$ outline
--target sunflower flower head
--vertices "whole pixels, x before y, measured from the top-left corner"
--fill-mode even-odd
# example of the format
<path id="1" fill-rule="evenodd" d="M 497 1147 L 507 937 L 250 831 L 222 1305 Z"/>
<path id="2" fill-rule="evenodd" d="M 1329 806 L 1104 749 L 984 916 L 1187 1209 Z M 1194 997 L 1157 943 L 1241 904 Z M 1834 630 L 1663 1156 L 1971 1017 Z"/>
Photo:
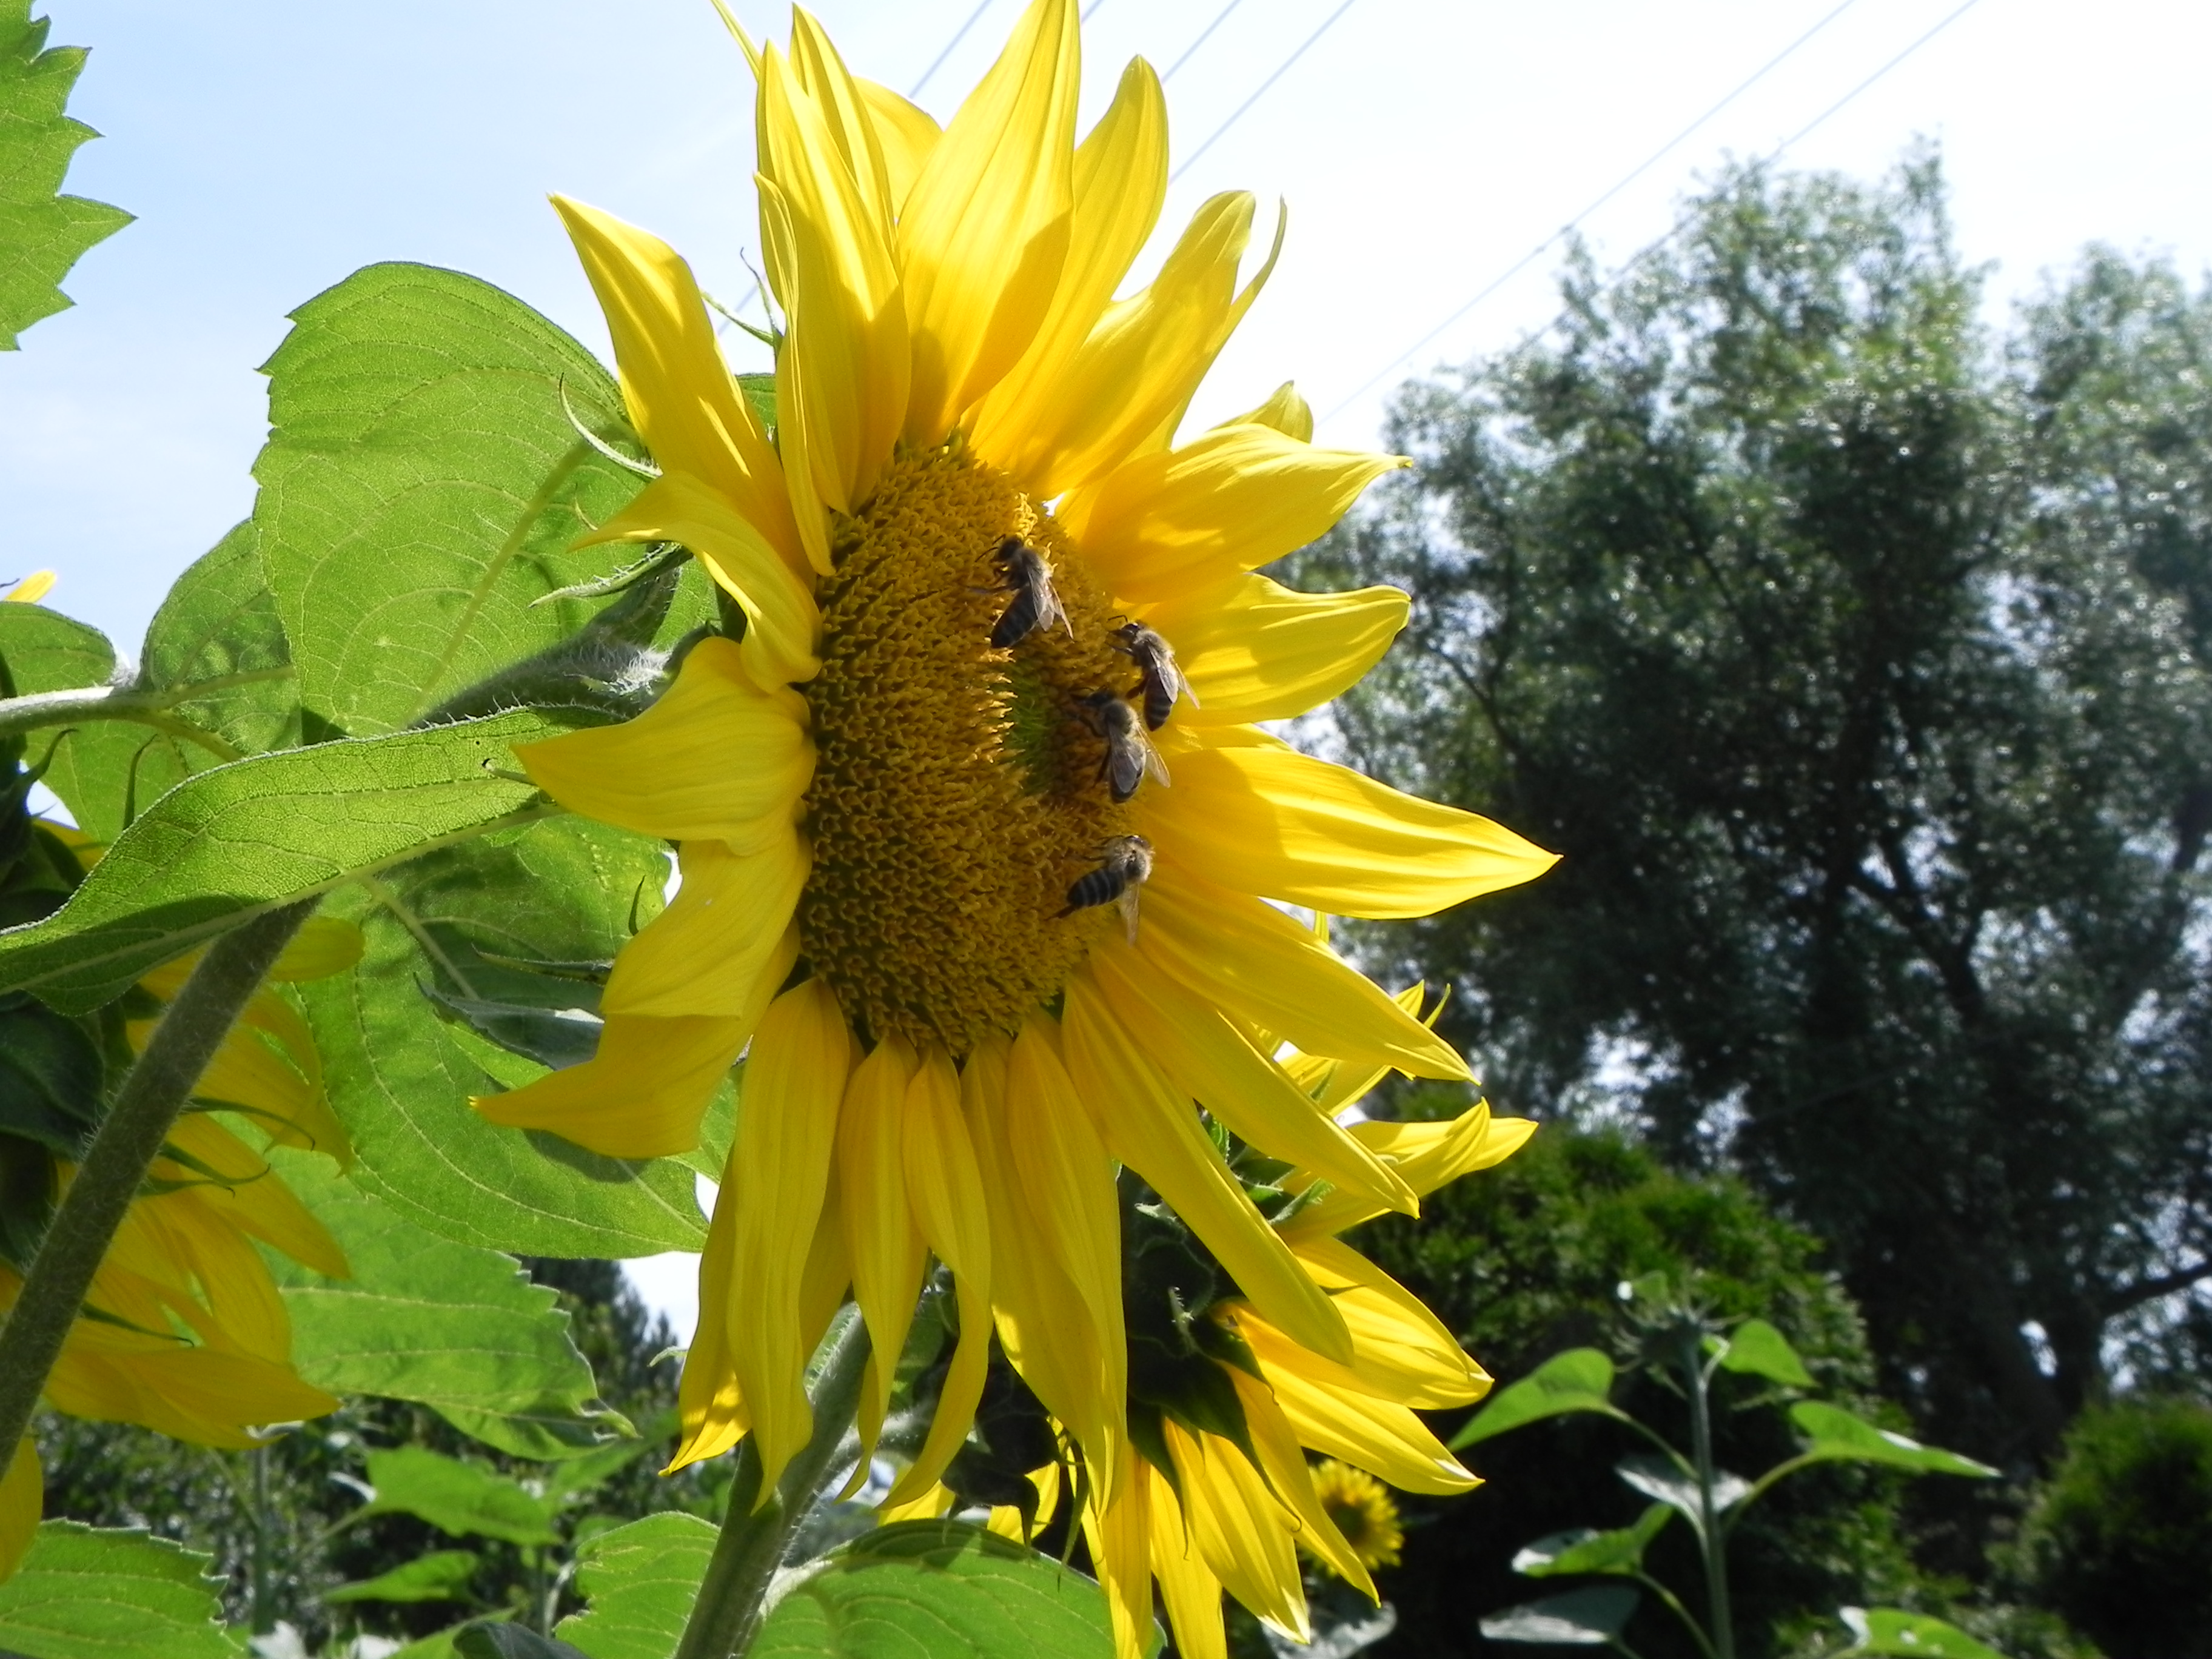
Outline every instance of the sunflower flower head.
<path id="1" fill-rule="evenodd" d="M 1079 50 L 1075 0 L 1032 0 L 997 61 L 945 125 L 848 69 L 813 18 L 796 11 L 787 46 L 743 42 L 755 83 L 759 236 L 780 309 L 771 422 L 734 381 L 689 267 L 665 243 L 592 207 L 556 200 L 609 321 L 630 423 L 658 474 L 593 539 L 679 543 L 703 563 L 742 623 L 701 642 L 643 716 L 520 749 L 529 775 L 563 806 L 678 843 L 682 887 L 614 964 L 595 1058 L 477 1104 L 487 1117 L 628 1158 L 688 1151 L 718 1081 L 747 1052 L 743 1107 L 701 1268 L 702 1322 L 684 1375 L 684 1462 L 757 1437 L 767 1492 L 811 1430 L 805 1359 L 849 1293 L 880 1359 L 861 1395 L 863 1449 L 877 1442 L 921 1287 L 941 1269 L 958 1331 L 927 1439 L 890 1501 L 925 1502 L 963 1447 L 999 1353 L 1112 1488 L 1148 1421 L 1124 1315 L 1123 1170 L 1285 1339 L 1349 1364 L 1355 1333 L 1229 1167 L 1207 1122 L 1364 1204 L 1410 1212 L 1415 1191 L 1277 1063 L 1281 1044 L 1349 1066 L 1465 1080 L 1462 1057 L 1277 907 L 1282 902 L 1354 916 L 1415 916 L 1537 875 L 1551 857 L 1486 819 L 1418 800 L 1292 750 L 1259 727 L 1325 703 L 1374 664 L 1407 614 L 1399 591 L 1304 595 L 1253 573 L 1324 532 L 1399 458 L 1315 447 L 1309 410 L 1289 386 L 1209 432 L 1182 434 L 1183 413 L 1280 249 L 1248 272 L 1256 203 L 1240 191 L 1206 201 L 1143 287 L 1124 291 L 1167 190 L 1167 118 L 1158 76 L 1133 61 L 1097 125 L 1079 137 Z M 1182 1334 L 1231 1351 L 1245 1339 L 1212 1316 Z"/>
<path id="2" fill-rule="evenodd" d="M 1384 1486 L 1365 1472 L 1333 1459 L 1323 1459 L 1314 1468 L 1313 1479 L 1316 1495 L 1325 1512 L 1363 1565 L 1371 1569 L 1398 1565 L 1404 1534 L 1396 1505 Z"/>

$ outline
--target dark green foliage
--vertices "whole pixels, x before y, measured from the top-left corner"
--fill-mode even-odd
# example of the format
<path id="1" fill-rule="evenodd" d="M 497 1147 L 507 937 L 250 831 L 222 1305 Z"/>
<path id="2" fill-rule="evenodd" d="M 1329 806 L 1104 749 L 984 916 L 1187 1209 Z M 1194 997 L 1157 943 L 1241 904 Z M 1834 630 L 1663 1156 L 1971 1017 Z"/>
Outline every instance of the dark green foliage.
<path id="1" fill-rule="evenodd" d="M 2025 319 L 2007 356 L 1979 330 L 1977 282 L 1951 249 L 1936 167 L 1916 162 L 1879 190 L 1826 178 L 1733 173 L 1698 204 L 1689 234 L 1607 288 L 1577 267 L 1561 326 L 1451 383 L 1412 387 L 1399 404 L 1392 443 L 1417 459 L 1373 519 L 1304 556 L 1302 578 L 1397 581 L 1413 593 L 1413 623 L 1380 672 L 1344 702 L 1338 727 L 1352 760 L 1405 787 L 1486 811 L 1566 857 L 1544 881 L 1393 934 L 1387 963 L 1457 985 L 1446 1024 L 1510 1108 L 1555 1117 L 1610 1099 L 1680 1167 L 1727 1162 L 1825 1242 L 1869 1323 L 1884 1394 L 1906 1403 L 1923 1437 L 2025 1473 L 2104 1386 L 2107 1343 L 2135 1340 L 2150 1368 L 2201 1364 L 2204 1334 L 2175 1325 L 2168 1297 L 2210 1269 L 2212 988 L 2201 963 L 2212 887 L 2201 852 L 2212 817 L 2212 297 L 2106 257 Z M 1960 1522 L 1984 1499 L 1946 1486 L 1939 1500 Z"/>
<path id="2" fill-rule="evenodd" d="M 1617 1346 L 1620 1282 L 1653 1273 L 1700 1272 L 1700 1289 L 1718 1316 L 1769 1319 L 1802 1353 L 1822 1394 L 1867 1411 L 1875 1367 L 1851 1300 L 1819 1266 L 1816 1241 L 1773 1215 L 1740 1180 L 1678 1176 L 1619 1132 L 1584 1134 L 1553 1126 L 1505 1164 L 1431 1194 L 1418 1223 L 1385 1217 L 1352 1236 L 1360 1248 L 1422 1297 L 1494 1376 L 1511 1382 L 1565 1347 Z M 1489 1484 L 1457 1499 L 1401 1498 L 1408 1522 L 1405 1565 L 1381 1577 L 1401 1622 L 1379 1654 L 1437 1656 L 1480 1651 L 1474 1615 L 1528 1599 L 1528 1585 L 1508 1569 L 1513 1553 L 1536 1536 L 1580 1526 L 1628 1527 L 1648 1503 L 1612 1474 L 1613 1462 L 1645 1444 L 1622 1425 L 1578 1416 L 1532 1425 L 1470 1449 L 1466 1459 Z M 1779 1486 L 1744 1524 L 1735 1552 L 1738 1634 L 1747 1654 L 1773 1652 L 1771 1628 L 1843 1604 L 1895 1600 L 1912 1573 L 1890 1524 L 1894 1480 L 1866 1471 L 1824 1467 Z M 1723 1468 L 1753 1475 L 1798 1449 L 1783 1413 L 1727 1409 L 1772 1395 L 1757 1377 L 1723 1376 L 1716 1447 Z M 1616 1402 L 1685 1439 L 1683 1401 L 1641 1374 L 1615 1390 Z M 1650 1659 L 1687 1651 L 1678 1625 L 1649 1607 L 1631 1629 L 1630 1643 Z M 1698 1582 L 1688 1529 L 1676 1527 L 1650 1553 L 1656 1572 L 1672 1584 Z M 1423 1091 L 1406 1100 L 1412 1115 L 1457 1104 Z"/>
<path id="3" fill-rule="evenodd" d="M 636 1516 L 677 1508 L 718 1520 L 727 1459 L 667 1479 L 658 1474 L 675 1446 L 675 1364 L 653 1359 L 671 1341 L 665 1322 L 648 1314 L 611 1261 L 532 1261 L 532 1275 L 560 1292 L 577 1344 L 593 1367 L 604 1399 L 640 1426 L 641 1440 L 611 1444 L 605 1458 L 550 1466 L 505 1456 L 470 1441 L 426 1408 L 386 1401 L 350 1401 L 338 1413 L 291 1432 L 258 1453 L 223 1452 L 183 1444 L 140 1429 L 46 1416 L 38 1429 L 47 1477 L 46 1515 L 107 1526 L 137 1525 L 214 1552 L 229 1619 L 266 1631 L 281 1619 L 300 1629 L 313 1651 L 355 1629 L 410 1638 L 438 1631 L 474 1613 L 501 1612 L 544 1627 L 581 1604 L 562 1570 L 574 1544 Z M 354 1523 L 368 1449 L 418 1445 L 495 1469 L 540 1488 L 559 1505 L 560 1546 L 536 1550 L 477 1536 L 458 1541 L 411 1515 L 385 1513 Z M 322 1605 L 320 1597 L 341 1585 L 369 1580 L 460 1543 L 480 1557 L 459 1600 Z"/>
<path id="4" fill-rule="evenodd" d="M 2212 1653 L 2212 1407 L 2185 1398 L 2130 1398 L 2084 1413 L 2068 1433 L 2064 1456 L 2030 1513 L 2021 1550 L 2033 1595 L 2096 1640 L 2112 1659 L 2184 1659 Z"/>

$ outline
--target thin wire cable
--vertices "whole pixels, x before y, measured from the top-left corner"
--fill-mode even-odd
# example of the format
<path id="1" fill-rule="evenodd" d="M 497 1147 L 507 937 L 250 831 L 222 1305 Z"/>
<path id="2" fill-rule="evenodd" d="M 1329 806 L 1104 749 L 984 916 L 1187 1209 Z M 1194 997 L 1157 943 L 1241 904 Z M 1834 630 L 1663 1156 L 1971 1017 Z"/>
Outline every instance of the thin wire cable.
<path id="1" fill-rule="evenodd" d="M 981 0 L 979 3 L 912 88 L 908 95 L 910 100 L 916 98 L 991 4 L 994 0 Z M 1094 6 L 1103 0 L 1094 0 Z"/>
<path id="2" fill-rule="evenodd" d="M 1228 16 L 1241 3 L 1243 0 L 1229 0 L 1221 10 L 1160 77 L 1164 85 L 1198 50 Z"/>
<path id="3" fill-rule="evenodd" d="M 1427 334 L 1388 363 L 1328 411 L 1322 419 L 1330 421 L 1443 333 L 1632 180 L 1820 30 L 1854 0 L 1845 0 L 1777 57 L 1565 226 L 1531 251 Z M 1759 166 L 1770 165 L 1949 27 L 1980 0 L 1966 1 L 1760 159 Z M 1634 252 L 1623 264 L 1621 279 L 1642 260 L 1679 235 L 1696 221 L 1694 213 L 1678 219 L 1663 234 Z M 1545 327 L 1553 326 L 1567 314 L 1564 311 Z"/>
<path id="4" fill-rule="evenodd" d="M 1088 21 L 1096 11 L 1104 3 L 1106 0 L 1090 0 L 1089 3 L 1084 8 L 1079 15 L 1079 21 Z"/>
<path id="5" fill-rule="evenodd" d="M 1223 124 L 1170 175 L 1170 185 L 1178 179 L 1271 88 L 1351 7 L 1357 0 L 1343 0 L 1341 3 L 1305 41 L 1298 46 Z"/>

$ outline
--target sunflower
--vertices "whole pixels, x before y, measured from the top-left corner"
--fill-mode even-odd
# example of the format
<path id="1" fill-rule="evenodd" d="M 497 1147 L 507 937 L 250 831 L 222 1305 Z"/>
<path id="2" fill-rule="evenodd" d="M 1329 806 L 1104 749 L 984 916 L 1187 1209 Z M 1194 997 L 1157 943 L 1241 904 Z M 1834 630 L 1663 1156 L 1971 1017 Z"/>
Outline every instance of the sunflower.
<path id="1" fill-rule="evenodd" d="M 341 1248 L 248 1143 L 201 1109 L 180 1117 L 108 1248 L 44 1392 L 53 1409 L 80 1418 L 134 1423 L 188 1442 L 240 1449 L 261 1443 L 254 1426 L 322 1416 L 339 1402 L 300 1379 L 291 1364 L 289 1319 L 257 1240 L 323 1273 L 342 1279 L 350 1272 Z M 321 1151 L 345 1161 L 349 1147 L 325 1097 L 314 1050 L 304 1024 L 288 1004 L 264 989 L 257 993 L 194 1089 L 198 1104 L 241 1114 L 270 1141 Z M 36 1452 L 27 1436 L 0 1479 L 0 1579 L 13 1572 L 40 1520 L 42 1482 Z M 74 1176 L 75 1165 L 16 1137 L 0 1136 L 0 1165 L 11 1201 L 49 1207 Z M 274 981 L 318 977 L 346 966 L 359 954 L 359 936 L 347 923 L 313 920 L 270 972 Z M 149 1000 L 172 996 L 191 969 L 189 957 L 149 974 L 138 987 Z M 21 1290 L 23 1264 L 0 1256 L 0 1316 L 12 1308 Z M 37 825 L 86 864 L 98 850 L 67 826 Z M 127 1020 L 130 1046 L 141 1049 L 155 1020 Z"/>
<path id="2" fill-rule="evenodd" d="M 614 964 L 596 1058 L 477 1104 L 486 1117 L 627 1158 L 689 1150 L 715 1085 L 750 1043 L 743 1107 L 702 1267 L 702 1322 L 684 1375 L 684 1463 L 757 1435 L 767 1492 L 811 1429 L 802 1370 L 848 1285 L 880 1359 L 899 1354 L 930 1256 L 951 1273 L 961 1334 L 931 1437 L 893 1498 L 924 1494 L 959 1444 L 984 1382 L 993 1333 L 1102 1468 L 1116 1468 L 1125 1385 L 1115 1168 L 1133 1169 L 1197 1233 L 1275 1330 L 1341 1364 L 1355 1356 L 1352 1330 L 1231 1176 L 1200 1114 L 1381 1209 L 1416 1206 L 1407 1182 L 1296 1088 L 1273 1056 L 1279 1040 L 1347 1064 L 1464 1079 L 1462 1058 L 1268 901 L 1370 918 L 1419 915 L 1538 875 L 1552 857 L 1485 818 L 1418 800 L 1293 750 L 1257 725 L 1315 708 L 1359 678 L 1404 623 L 1402 592 L 1298 593 L 1252 573 L 1322 534 L 1397 458 L 1315 447 L 1308 407 L 1287 386 L 1246 415 L 1178 441 L 1185 406 L 1274 263 L 1238 286 L 1255 204 L 1233 192 L 1201 205 L 1146 288 L 1115 296 L 1157 222 L 1167 182 L 1166 115 L 1157 75 L 1133 61 L 1098 125 L 1077 143 L 1078 44 L 1074 0 L 1033 0 L 997 62 L 945 128 L 888 89 L 851 76 L 814 20 L 796 11 L 788 52 L 743 41 L 756 78 L 760 225 L 769 287 L 782 312 L 772 394 L 734 381 L 689 267 L 665 243 L 595 209 L 556 198 L 609 323 L 629 416 L 658 475 L 591 540 L 681 544 L 704 564 L 743 625 L 691 648 L 663 698 L 639 719 L 520 749 L 530 776 L 566 808 L 678 843 L 681 890 Z M 872 1445 L 893 1385 L 887 1362 L 863 1386 L 862 1435 Z"/>
<path id="3" fill-rule="evenodd" d="M 1118 1480 L 1094 1480 L 1084 1523 L 1095 1568 L 1108 1593 L 1121 1653 L 1141 1655 L 1149 1638 L 1153 1578 L 1186 1659 L 1221 1659 L 1225 1650 L 1219 1600 L 1224 1589 L 1266 1623 L 1296 1641 L 1311 1640 L 1297 1550 L 1372 1597 L 1370 1568 L 1395 1561 L 1396 1514 L 1380 1483 L 1434 1496 L 1465 1492 L 1478 1483 L 1415 1415 L 1479 1400 L 1490 1380 L 1418 1299 L 1335 1236 L 1382 1209 L 1295 1171 L 1282 1184 L 1310 1201 L 1293 1204 L 1277 1231 L 1342 1312 L 1354 1340 L 1349 1360 L 1312 1351 L 1288 1335 L 1224 1279 L 1194 1240 L 1176 1243 L 1161 1218 L 1152 1218 L 1167 1272 L 1149 1287 L 1133 1285 L 1127 1317 L 1133 1337 L 1148 1336 L 1157 1352 L 1149 1378 L 1132 1383 L 1129 1427 Z M 1527 1120 L 1495 1120 L 1481 1103 L 1450 1123 L 1358 1123 L 1350 1133 L 1421 1194 L 1510 1156 L 1534 1129 Z"/>
<path id="4" fill-rule="evenodd" d="M 1333 1459 L 1323 1459 L 1313 1468 L 1312 1480 L 1322 1509 L 1361 1564 L 1370 1569 L 1398 1565 L 1404 1534 L 1396 1505 L 1384 1486 L 1365 1472 Z"/>

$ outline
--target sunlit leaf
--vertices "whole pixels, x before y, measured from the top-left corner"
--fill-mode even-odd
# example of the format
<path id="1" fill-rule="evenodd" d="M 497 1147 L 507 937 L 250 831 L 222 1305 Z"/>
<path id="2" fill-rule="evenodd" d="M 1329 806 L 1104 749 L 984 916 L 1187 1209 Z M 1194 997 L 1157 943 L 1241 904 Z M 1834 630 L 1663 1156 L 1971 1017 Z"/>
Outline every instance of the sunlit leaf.
<path id="1" fill-rule="evenodd" d="M 1899 1659 L 2005 1659 L 2005 1656 L 1942 1620 L 1896 1609 L 1844 1607 L 1839 1615 L 1853 1634 L 1854 1642 L 1845 1653 L 1896 1656 Z"/>
<path id="2" fill-rule="evenodd" d="M 219 1582 L 206 1576 L 210 1559 L 140 1532 L 101 1531 L 67 1520 L 43 1522 L 16 1573 L 0 1586 L 0 1650 L 31 1659 L 236 1659 L 240 1650 L 220 1624 Z"/>
<path id="3" fill-rule="evenodd" d="M 19 331 L 73 303 L 57 286 L 85 250 L 131 222 L 131 215 L 105 204 L 58 193 L 75 150 L 97 134 L 63 112 L 85 59 L 85 51 L 70 46 L 43 50 L 49 21 L 29 18 L 29 0 L 0 0 L 0 349 L 17 349 Z"/>
<path id="4" fill-rule="evenodd" d="M 1106 1602 L 1096 1584 L 1048 1557 L 958 1522 L 915 1522 L 880 1528 L 839 1549 L 791 1586 L 767 1619 L 750 1652 L 753 1659 L 882 1659 L 896 1654 L 927 1654 L 931 1659 L 1110 1659 L 1114 1649 Z"/>
<path id="5" fill-rule="evenodd" d="M 1812 1388 L 1814 1382 L 1795 1350 L 1771 1323 L 1754 1317 L 1727 1334 L 1717 1360 L 1720 1368 L 1735 1373 L 1755 1375 L 1789 1387 Z"/>
<path id="6" fill-rule="evenodd" d="M 1566 1351 L 1552 1357 L 1532 1374 L 1493 1394 L 1481 1410 L 1452 1437 L 1449 1444 L 1456 1450 L 1536 1421 L 1568 1413 L 1595 1413 L 1626 1420 L 1607 1397 L 1615 1374 L 1612 1359 L 1600 1350 L 1584 1348 Z"/>
<path id="7" fill-rule="evenodd" d="M 1910 1470 L 1984 1479 L 1995 1478 L 1999 1471 L 1962 1455 L 1923 1444 L 1900 1434 L 1881 1428 L 1838 1407 L 1820 1402 L 1807 1401 L 1792 1406 L 1790 1415 L 1796 1426 L 1810 1442 L 1802 1455 L 1809 1460 L 1849 1461 L 1882 1464 Z"/>
<path id="8" fill-rule="evenodd" d="M 556 1541 L 550 1508 L 516 1482 L 483 1466 L 453 1459 L 417 1445 L 368 1452 L 368 1480 L 376 1493 L 362 1514 L 404 1513 L 413 1515 L 454 1537 L 484 1536 L 523 1546 Z"/>
<path id="9" fill-rule="evenodd" d="M 347 1279 L 329 1279 L 277 1253 L 266 1253 L 292 1322 L 294 1364 L 305 1381 L 334 1393 L 405 1399 L 428 1405 L 465 1433 L 510 1454 L 538 1459 L 569 1458 L 592 1452 L 628 1425 L 599 1405 L 593 1374 L 574 1344 L 555 1291 L 532 1283 L 511 1256 L 455 1243 L 417 1226 L 336 1171 L 326 1159 L 277 1147 L 270 1155 L 287 1184 L 337 1239 L 352 1272 Z"/>
<path id="10" fill-rule="evenodd" d="M 467 1599 L 469 1583 L 479 1562 L 477 1555 L 465 1549 L 432 1552 L 368 1580 L 347 1584 L 323 1592 L 323 1601 L 334 1603 L 374 1601 L 409 1603 Z"/>
<path id="11" fill-rule="evenodd" d="M 1617 1475 L 1635 1490 L 1682 1514 L 1698 1531 L 1704 1532 L 1704 1514 L 1698 1481 L 1668 1459 L 1653 1453 L 1639 1453 L 1623 1459 L 1614 1466 Z M 1723 1515 L 1751 1493 L 1752 1483 L 1724 1470 L 1714 1472 L 1713 1504 L 1715 1515 Z"/>
<path id="12" fill-rule="evenodd" d="M 1616 1640 L 1639 1602 L 1639 1592 L 1625 1586 L 1589 1586 L 1513 1607 L 1480 1620 L 1480 1629 L 1485 1639 L 1497 1642 L 1542 1644 L 1604 1646 Z"/>
<path id="13" fill-rule="evenodd" d="M 1547 1535 L 1521 1549 L 1510 1564 L 1515 1572 L 1536 1577 L 1589 1574 L 1631 1574 L 1641 1570 L 1644 1551 L 1676 1511 L 1670 1501 L 1651 1504 L 1631 1528 L 1608 1531 L 1583 1528 Z"/>
<path id="14" fill-rule="evenodd" d="M 685 1513 L 669 1512 L 648 1516 L 591 1539 L 578 1553 L 577 1583 L 588 1604 L 586 1611 L 562 1621 L 556 1634 L 592 1659 L 663 1659 L 675 1650 L 719 1535 L 713 1524 Z"/>
<path id="15" fill-rule="evenodd" d="M 472 277 L 431 267 L 386 263 L 362 270 L 293 313 L 294 328 L 270 362 L 271 435 L 255 466 L 263 561 L 289 638 L 308 714 L 355 736 L 392 731 L 413 721 L 475 682 L 574 633 L 597 607 L 568 599 L 533 608 L 532 601 L 614 567 L 623 550 L 570 546 L 621 508 L 643 482 L 579 437 L 562 399 L 596 429 L 620 422 L 621 399 L 608 374 L 573 338 L 518 300 Z"/>

